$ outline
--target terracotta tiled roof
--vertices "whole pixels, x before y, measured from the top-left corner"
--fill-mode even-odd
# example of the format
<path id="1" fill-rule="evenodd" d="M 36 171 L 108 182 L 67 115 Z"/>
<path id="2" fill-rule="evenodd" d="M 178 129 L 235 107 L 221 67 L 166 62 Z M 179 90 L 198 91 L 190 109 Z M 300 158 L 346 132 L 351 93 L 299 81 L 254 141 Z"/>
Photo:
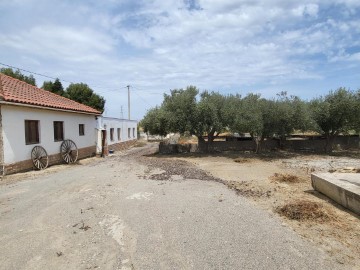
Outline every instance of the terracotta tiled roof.
<path id="1" fill-rule="evenodd" d="M 81 104 L 77 102 L 42 89 L 38 88 L 27 83 L 11 77 L 0 73 L 0 100 L 17 103 L 33 105 L 37 106 L 53 108 L 57 109 L 82 112 L 94 114 L 98 115 L 102 113 L 88 106 Z"/>

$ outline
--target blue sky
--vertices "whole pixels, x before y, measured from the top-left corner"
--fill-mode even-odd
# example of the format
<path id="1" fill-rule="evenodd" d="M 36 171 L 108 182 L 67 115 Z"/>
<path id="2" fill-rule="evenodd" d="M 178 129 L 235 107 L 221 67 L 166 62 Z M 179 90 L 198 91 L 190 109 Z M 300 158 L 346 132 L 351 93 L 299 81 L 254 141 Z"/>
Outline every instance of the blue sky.
<path id="1" fill-rule="evenodd" d="M 259 93 L 266 97 L 272 97 L 281 90 L 307 99 L 324 94 L 341 86 L 354 90 L 360 89 L 360 0 L 306 0 L 302 1 L 280 0 L 261 1 L 257 0 L 137 0 L 70 1 L 34 0 L 0 0 L 0 62 L 68 81 L 86 83 L 107 100 L 105 115 L 119 117 L 122 105 L 125 118 L 127 114 L 127 85 L 131 85 L 132 118 L 140 120 L 149 108 L 161 103 L 163 95 L 172 89 L 195 85 L 201 90 L 214 90 L 225 94 L 238 93 L 244 95 L 249 92 Z M 35 76 L 39 87 L 46 78 Z"/>

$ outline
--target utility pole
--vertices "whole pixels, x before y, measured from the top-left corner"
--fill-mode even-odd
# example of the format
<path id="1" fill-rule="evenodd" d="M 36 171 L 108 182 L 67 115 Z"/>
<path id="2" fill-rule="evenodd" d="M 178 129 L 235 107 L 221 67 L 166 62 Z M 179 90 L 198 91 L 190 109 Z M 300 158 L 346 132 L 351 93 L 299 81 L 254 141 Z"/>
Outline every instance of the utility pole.
<path id="1" fill-rule="evenodd" d="M 128 91 L 128 118 L 130 121 L 130 85 L 127 85 Z"/>
<path id="2" fill-rule="evenodd" d="M 124 119 L 123 112 L 123 106 L 121 106 L 121 114 L 120 112 L 121 116 L 121 119 Z"/>

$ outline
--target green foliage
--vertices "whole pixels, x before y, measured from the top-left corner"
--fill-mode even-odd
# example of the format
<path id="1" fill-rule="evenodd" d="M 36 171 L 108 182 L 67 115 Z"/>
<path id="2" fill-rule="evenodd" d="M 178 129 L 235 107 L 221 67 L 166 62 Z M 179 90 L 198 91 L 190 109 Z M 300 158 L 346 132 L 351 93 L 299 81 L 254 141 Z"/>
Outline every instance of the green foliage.
<path id="1" fill-rule="evenodd" d="M 157 135 L 166 136 L 168 132 L 168 123 L 166 115 L 163 109 L 159 107 L 155 107 L 155 108 L 149 110 L 143 119 L 140 123 L 140 125 L 143 129 L 145 133 L 149 133 L 151 135 Z"/>
<path id="2" fill-rule="evenodd" d="M 35 78 L 31 74 L 28 76 L 25 75 L 20 72 L 20 70 L 16 70 L 15 72 L 12 68 L 2 68 L 1 67 L 0 72 L 11 77 L 18 79 L 34 86 L 36 86 L 36 82 Z"/>
<path id="3" fill-rule="evenodd" d="M 101 96 L 97 95 L 87 84 L 81 83 L 78 83 L 74 84 L 70 84 L 65 93 L 64 92 L 64 96 L 68 98 L 78 102 L 96 109 L 102 112 L 104 111 L 105 103 L 105 99 Z"/>
<path id="4" fill-rule="evenodd" d="M 313 118 L 316 124 L 316 130 L 324 135 L 327 139 L 326 151 L 331 153 L 333 141 L 335 136 L 341 133 L 345 133 L 358 128 L 359 108 L 359 99 L 358 94 L 344 88 L 340 88 L 335 91 L 331 91 L 328 95 L 317 98 L 310 102 L 310 107 Z"/>
<path id="5" fill-rule="evenodd" d="M 197 88 L 193 86 L 190 86 L 185 89 L 179 89 L 171 90 L 170 95 L 164 94 L 164 100 L 161 106 L 166 114 L 168 125 L 168 132 L 178 132 L 183 135 L 187 131 L 193 134 L 197 133 L 196 129 L 197 125 L 198 117 L 196 106 L 197 105 L 196 98 L 198 92 Z"/>
<path id="6" fill-rule="evenodd" d="M 252 137 L 262 137 L 264 132 L 263 109 L 263 102 L 260 98 L 260 95 L 252 94 L 248 94 L 245 98 L 241 99 L 238 95 L 237 97 L 233 96 L 231 101 L 230 108 L 230 113 L 229 117 L 234 118 L 230 125 L 230 129 L 235 132 L 241 133 L 245 133 L 249 132 Z"/>
<path id="7" fill-rule="evenodd" d="M 286 92 L 282 92 L 277 95 L 277 99 L 273 100 L 274 104 L 273 111 L 268 113 L 271 113 L 273 119 L 271 124 L 275 127 L 273 131 L 278 137 L 283 138 L 292 134 L 296 130 L 306 131 L 312 127 L 312 123 L 311 116 L 305 102 L 303 102 L 299 97 L 293 96 L 288 97 Z"/>
<path id="8" fill-rule="evenodd" d="M 45 90 L 52 92 L 59 95 L 63 96 L 65 92 L 63 87 L 59 79 L 56 79 L 55 82 L 49 81 L 44 81 L 42 88 Z"/>
<path id="9" fill-rule="evenodd" d="M 355 114 L 354 119 L 355 117 L 354 124 L 354 128 L 359 134 L 360 130 L 360 89 L 356 92 L 355 97 Z"/>
<path id="10" fill-rule="evenodd" d="M 196 135 L 200 140 L 203 135 L 208 135 L 209 142 L 213 141 L 219 133 L 225 130 L 241 133 L 249 133 L 257 144 L 259 151 L 261 147 L 261 142 L 267 138 L 280 138 L 281 142 L 295 131 L 303 131 L 316 130 L 328 136 L 332 136 L 351 130 L 360 130 L 360 89 L 356 93 L 341 88 L 322 97 L 306 102 L 295 96 L 288 96 L 286 92 L 280 92 L 275 99 L 266 99 L 254 94 L 249 94 L 243 98 L 239 95 L 233 95 L 225 96 L 218 93 L 205 91 L 200 94 L 200 98 L 197 99 L 199 92 L 195 86 L 190 86 L 185 89 L 174 89 L 169 95 L 165 94 L 162 105 L 149 111 L 144 118 L 142 125 L 147 133 L 165 135 L 173 131 L 182 134 Z"/>
<path id="11" fill-rule="evenodd" d="M 168 133 L 173 132 L 182 134 L 187 133 L 190 135 L 195 135 L 201 138 L 204 134 L 208 135 L 210 141 L 224 129 L 226 123 L 223 112 L 225 106 L 226 98 L 219 93 L 203 91 L 200 95 L 200 101 L 197 101 L 197 96 L 199 92 L 197 88 L 193 86 L 190 86 L 185 89 L 179 89 L 171 90 L 170 95 L 165 94 L 162 105 L 151 110 L 147 113 L 142 121 L 142 125 L 145 131 L 151 134 L 165 135 Z"/>
<path id="12" fill-rule="evenodd" d="M 282 139 L 291 134 L 295 129 L 304 130 L 309 126 L 310 116 L 307 112 L 306 104 L 297 97 L 292 96 L 288 97 L 286 92 L 281 92 L 276 99 L 268 100 L 260 97 L 260 95 L 250 94 L 243 98 L 233 96 L 230 105 L 230 114 L 233 118 L 229 125 L 230 129 L 235 132 L 244 133 L 250 133 L 250 134 L 257 144 L 257 150 L 260 151 L 261 147 L 261 142 L 266 138 L 278 137 Z"/>
<path id="13" fill-rule="evenodd" d="M 196 135 L 199 137 L 205 134 L 209 135 L 208 136 L 208 141 L 213 141 L 215 133 L 219 134 L 221 132 L 226 128 L 227 119 L 224 113 L 224 108 L 226 108 L 226 98 L 222 95 L 218 93 L 214 92 L 209 93 L 208 91 L 203 91 L 200 96 L 200 101 L 196 104 L 197 116 L 197 122 L 195 125 L 194 130 L 196 131 Z"/>
<path id="14" fill-rule="evenodd" d="M 327 136 L 337 135 L 340 133 L 345 133 L 352 129 L 354 129 L 356 125 L 356 120 L 359 116 L 356 111 L 358 107 L 357 95 L 353 92 L 345 89 L 346 88 L 340 88 L 335 91 L 331 91 L 328 95 L 317 98 L 311 101 L 310 106 L 312 116 L 316 124 L 316 127 L 318 131 Z"/>

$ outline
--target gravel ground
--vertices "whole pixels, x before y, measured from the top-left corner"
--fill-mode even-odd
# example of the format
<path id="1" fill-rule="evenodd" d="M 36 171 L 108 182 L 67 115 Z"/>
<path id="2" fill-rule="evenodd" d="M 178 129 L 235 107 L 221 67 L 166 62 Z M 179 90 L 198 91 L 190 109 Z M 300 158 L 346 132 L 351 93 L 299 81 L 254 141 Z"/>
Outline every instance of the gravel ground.
<path id="1" fill-rule="evenodd" d="M 282 161 L 285 167 L 299 169 L 307 170 L 311 171 L 326 172 L 334 170 L 342 170 L 346 168 L 360 168 L 360 159 L 358 158 L 343 157 L 329 156 L 306 156 L 304 157 L 300 157 L 286 160 Z"/>

